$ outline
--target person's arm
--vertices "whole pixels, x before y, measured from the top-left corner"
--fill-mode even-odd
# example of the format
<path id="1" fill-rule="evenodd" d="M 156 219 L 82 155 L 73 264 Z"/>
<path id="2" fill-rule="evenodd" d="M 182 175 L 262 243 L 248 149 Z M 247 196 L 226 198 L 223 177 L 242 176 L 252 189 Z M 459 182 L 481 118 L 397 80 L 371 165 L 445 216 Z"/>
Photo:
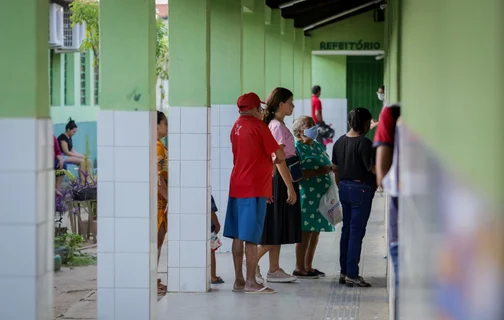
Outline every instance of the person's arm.
<path id="1" fill-rule="evenodd" d="M 285 153 L 283 150 L 283 145 L 279 145 L 277 151 L 274 152 L 275 158 L 274 163 L 277 164 L 278 164 L 285 161 L 286 157 Z"/>
<path id="2" fill-rule="evenodd" d="M 60 154 L 56 156 L 56 158 L 58 161 L 58 169 L 61 170 L 64 168 L 64 162 L 63 158 L 61 154 Z"/>
<path id="3" fill-rule="evenodd" d="M 285 161 L 283 161 L 278 164 L 276 164 L 277 169 L 284 182 L 287 187 L 288 191 L 288 196 L 287 203 L 291 205 L 295 204 L 297 200 L 297 196 L 294 188 L 291 175 L 289 170 Z"/>
<path id="4" fill-rule="evenodd" d="M 68 142 L 63 140 L 60 140 L 61 147 L 61 151 L 62 151 L 64 155 L 70 156 L 74 156 L 73 155 L 69 149 L 68 146 Z"/>
<path id="5" fill-rule="evenodd" d="M 378 186 L 382 187 L 382 183 L 383 179 L 390 169 L 392 164 L 393 158 L 393 148 L 387 145 L 383 144 L 378 146 L 376 152 L 376 174 L 377 182 Z"/>
<path id="6" fill-rule="evenodd" d="M 334 164 L 333 163 L 332 168 L 335 178 L 335 181 L 338 186 L 340 181 L 339 177 L 338 166 Z"/>
<path id="7" fill-rule="evenodd" d="M 376 120 L 372 119 L 371 122 L 370 130 L 373 130 L 375 128 L 379 125 L 379 121 L 374 121 Z"/>

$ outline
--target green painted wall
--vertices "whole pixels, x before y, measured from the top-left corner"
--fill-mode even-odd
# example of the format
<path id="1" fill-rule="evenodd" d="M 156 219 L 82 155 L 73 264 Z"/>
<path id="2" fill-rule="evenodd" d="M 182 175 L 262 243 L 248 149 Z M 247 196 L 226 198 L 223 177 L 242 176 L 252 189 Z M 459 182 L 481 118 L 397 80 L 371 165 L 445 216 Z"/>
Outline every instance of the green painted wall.
<path id="1" fill-rule="evenodd" d="M 384 40 L 384 22 L 378 23 L 374 22 L 374 11 L 369 11 L 371 12 L 364 13 L 322 28 L 314 30 L 312 33 L 312 46 L 313 50 L 320 50 L 320 42 L 355 42 L 361 40 L 364 42 L 379 42 L 383 48 Z"/>
<path id="2" fill-rule="evenodd" d="M 75 105 L 76 101 L 75 100 L 75 91 L 76 87 L 75 74 L 75 65 L 76 61 L 75 57 L 76 55 L 72 53 L 64 54 L 64 93 L 65 91 L 64 100 L 64 105 L 69 105 L 67 106 Z"/>
<path id="3" fill-rule="evenodd" d="M 170 0 L 169 37 L 170 46 L 169 57 L 170 61 L 169 102 L 169 106 L 206 106 L 210 105 L 210 89 L 209 85 L 210 73 L 210 0 Z"/>
<path id="4" fill-rule="evenodd" d="M 346 74 L 346 63 L 347 59 L 346 56 L 328 56 L 330 55 L 318 56 L 314 55 L 312 58 L 312 81 L 313 85 L 320 85 L 322 90 L 322 96 L 325 98 L 346 98 L 346 93 L 347 89 L 346 84 L 347 79 Z"/>
<path id="5" fill-rule="evenodd" d="M 50 92 L 51 96 L 51 105 L 58 106 L 62 104 L 61 97 L 62 84 L 61 82 L 63 69 L 61 68 L 63 55 L 61 54 L 52 53 L 52 61 L 50 66 L 52 75 L 52 91 Z"/>
<path id="6" fill-rule="evenodd" d="M 156 30 L 155 21 L 155 6 L 154 1 L 120 0 L 100 1 L 100 80 L 101 78 L 99 92 L 101 109 L 130 111 L 139 110 L 156 110 L 156 104 L 155 86 L 156 82 L 155 65 Z"/>
<path id="7" fill-rule="evenodd" d="M 280 10 L 276 9 L 271 11 L 271 23 L 266 26 L 265 39 L 265 97 L 276 87 L 281 86 L 281 43 L 280 22 L 281 24 Z"/>
<path id="8" fill-rule="evenodd" d="M 446 166 L 495 199 L 498 203 L 502 203 L 502 193 L 504 170 L 504 146 L 502 142 L 502 120 L 504 116 L 504 97 L 502 90 L 504 83 L 504 62 L 502 55 L 504 44 L 502 33 L 504 22 L 500 14 L 504 11 L 504 2 L 500 0 L 489 0 L 475 10 L 474 1 L 466 0 L 444 0 L 442 6 L 438 0 L 402 0 L 401 5 L 401 60 L 400 95 L 404 107 L 403 114 L 405 122 L 442 160 Z"/>
<path id="9" fill-rule="evenodd" d="M 304 46 L 303 57 L 303 99 L 308 99 L 311 97 L 312 77 L 312 56 L 311 52 L 312 44 L 311 37 L 304 36 L 303 41 L 303 48 Z"/>
<path id="10" fill-rule="evenodd" d="M 284 23 L 283 32 L 281 36 L 281 56 L 280 60 L 281 66 L 281 86 L 286 88 L 292 91 L 294 86 L 294 41 L 295 37 L 293 20 L 288 20 L 281 18 Z"/>
<path id="11" fill-rule="evenodd" d="M 263 0 L 256 0 L 253 8 L 254 12 L 243 12 L 243 40 L 242 60 L 243 68 L 242 83 L 243 85 L 242 92 L 254 92 L 261 97 L 265 97 L 265 8 Z"/>
<path id="12" fill-rule="evenodd" d="M 48 1 L 27 0 L 25 1 L 1 1 L 0 8 L 0 42 L 4 45 L 9 44 L 2 51 L 0 62 L 0 117 L 15 118 L 19 117 L 34 118 L 49 118 L 49 99 L 48 92 L 49 84 L 48 63 L 49 59 L 48 40 L 48 14 L 41 15 L 40 12 L 48 13 Z"/>
<path id="13" fill-rule="evenodd" d="M 302 29 L 295 29 L 294 52 L 294 67 L 293 65 L 294 75 L 293 90 L 295 99 L 303 99 L 303 74 L 304 68 L 303 64 L 304 58 L 304 33 Z"/>
<path id="14" fill-rule="evenodd" d="M 242 41 L 242 6 L 240 1 L 230 0 L 212 0 L 211 11 L 211 36 L 210 40 L 211 56 L 210 78 L 211 82 L 211 104 L 235 104 L 238 96 L 240 96 L 242 87 L 242 63 L 241 59 Z"/>

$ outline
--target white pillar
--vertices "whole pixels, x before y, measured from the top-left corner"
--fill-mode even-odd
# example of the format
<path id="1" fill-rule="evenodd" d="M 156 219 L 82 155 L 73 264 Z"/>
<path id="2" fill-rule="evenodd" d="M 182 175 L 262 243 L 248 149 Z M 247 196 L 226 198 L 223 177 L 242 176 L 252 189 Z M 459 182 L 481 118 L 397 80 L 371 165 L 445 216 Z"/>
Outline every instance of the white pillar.
<path id="1" fill-rule="evenodd" d="M 155 98 L 155 0 L 142 1 L 134 0 L 107 0 L 100 2 L 100 33 L 101 41 L 100 64 L 100 109 L 97 127 L 98 165 L 98 320 L 156 320 L 157 284 L 157 174 L 156 151 L 157 130 Z"/>

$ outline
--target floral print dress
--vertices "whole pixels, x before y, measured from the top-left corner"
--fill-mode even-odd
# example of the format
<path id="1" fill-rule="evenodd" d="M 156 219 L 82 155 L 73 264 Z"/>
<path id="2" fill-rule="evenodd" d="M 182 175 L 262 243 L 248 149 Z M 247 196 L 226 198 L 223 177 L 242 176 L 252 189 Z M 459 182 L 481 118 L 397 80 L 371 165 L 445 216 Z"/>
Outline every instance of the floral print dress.
<path id="1" fill-rule="evenodd" d="M 156 149 L 157 147 L 157 157 L 158 175 L 158 179 L 164 179 L 167 183 L 168 179 L 168 168 L 167 149 L 163 143 L 158 139 Z M 167 215 L 165 212 L 167 205 L 167 201 L 162 195 L 158 193 L 158 224 L 157 230 L 159 231 L 160 227 L 164 224 L 167 229 Z"/>
<path id="2" fill-rule="evenodd" d="M 328 191 L 331 183 L 330 175 L 326 174 L 313 177 L 308 179 L 304 179 L 299 182 L 301 200 L 302 232 L 330 232 L 334 231 L 334 227 L 322 216 L 318 209 L 321 197 Z M 321 144 L 314 140 L 312 145 L 308 145 L 296 140 L 296 150 L 300 160 L 302 169 L 305 170 L 316 170 L 325 166 L 331 166 L 331 162 L 328 155 Z"/>

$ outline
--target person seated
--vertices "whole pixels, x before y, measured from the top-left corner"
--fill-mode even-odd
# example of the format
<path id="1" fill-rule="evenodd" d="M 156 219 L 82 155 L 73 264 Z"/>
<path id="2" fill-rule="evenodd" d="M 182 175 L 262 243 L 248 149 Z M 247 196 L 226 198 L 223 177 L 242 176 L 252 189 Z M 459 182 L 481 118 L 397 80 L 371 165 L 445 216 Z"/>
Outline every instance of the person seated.
<path id="1" fill-rule="evenodd" d="M 79 172 L 82 179 L 89 171 L 91 166 L 91 162 L 87 159 L 87 164 L 85 156 L 77 152 L 74 148 L 72 138 L 77 132 L 78 128 L 74 120 L 70 118 L 65 128 L 65 132 L 61 134 L 58 138 L 58 142 L 61 150 L 63 154 L 63 158 L 64 162 L 74 164 L 80 166 Z"/>
<path id="2" fill-rule="evenodd" d="M 62 196 L 60 189 L 61 184 L 65 175 L 65 173 L 61 171 L 67 169 L 67 164 L 64 162 L 63 157 L 57 138 L 53 134 L 54 161 L 54 168 L 56 172 L 56 178 L 55 187 L 56 193 L 58 196 Z"/>

